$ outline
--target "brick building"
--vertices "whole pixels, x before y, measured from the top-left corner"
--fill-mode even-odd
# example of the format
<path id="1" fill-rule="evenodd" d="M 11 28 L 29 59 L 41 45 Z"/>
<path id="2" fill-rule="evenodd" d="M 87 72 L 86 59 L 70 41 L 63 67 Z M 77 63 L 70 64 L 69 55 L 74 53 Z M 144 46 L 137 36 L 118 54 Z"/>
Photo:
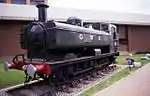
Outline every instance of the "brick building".
<path id="1" fill-rule="evenodd" d="M 150 45 L 148 41 L 150 41 L 150 37 L 149 39 L 150 33 L 150 20 L 149 15 L 140 14 L 122 13 L 112 12 L 93 10 L 85 10 L 61 8 L 56 7 L 52 7 L 50 6 L 48 10 L 48 18 L 50 19 L 54 19 L 58 21 L 66 21 L 67 18 L 71 16 L 76 16 L 83 19 L 83 21 L 87 23 L 92 22 L 106 22 L 116 24 L 118 28 L 118 32 L 120 37 L 120 41 L 119 50 L 122 51 L 135 51 L 133 52 L 142 51 L 149 51 L 150 49 Z M 5 57 L 10 57 L 15 55 L 19 53 L 24 53 L 24 50 L 21 49 L 19 43 L 19 33 L 21 25 L 37 19 L 37 10 L 35 6 L 37 3 L 37 1 L 41 3 L 46 3 L 49 1 L 47 0 L 0 0 L 0 46 L 1 44 L 0 51 L 0 58 Z"/>

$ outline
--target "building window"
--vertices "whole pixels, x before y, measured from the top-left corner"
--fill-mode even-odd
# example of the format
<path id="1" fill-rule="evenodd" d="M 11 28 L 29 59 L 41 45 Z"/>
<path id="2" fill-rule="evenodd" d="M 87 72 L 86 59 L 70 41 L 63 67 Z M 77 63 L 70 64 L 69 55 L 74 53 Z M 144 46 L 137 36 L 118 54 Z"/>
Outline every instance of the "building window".
<path id="1" fill-rule="evenodd" d="M 44 4 L 44 0 L 32 0 L 30 1 L 31 5 Z"/>
<path id="2" fill-rule="evenodd" d="M 0 0 L 0 3 L 5 3 L 5 0 Z"/>
<path id="3" fill-rule="evenodd" d="M 26 4 L 26 0 L 11 0 L 11 3 L 14 4 Z"/>

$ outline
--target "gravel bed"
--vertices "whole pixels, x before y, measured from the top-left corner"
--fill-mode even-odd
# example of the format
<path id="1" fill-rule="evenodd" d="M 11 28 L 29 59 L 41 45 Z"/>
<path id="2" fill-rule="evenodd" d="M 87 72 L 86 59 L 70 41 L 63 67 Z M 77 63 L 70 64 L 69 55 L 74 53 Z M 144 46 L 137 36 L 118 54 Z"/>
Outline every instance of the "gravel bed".
<path id="1" fill-rule="evenodd" d="M 82 78 L 82 81 L 76 85 L 78 85 L 78 86 L 74 88 L 70 87 L 69 86 L 68 90 L 74 91 L 70 93 L 64 92 L 59 93 L 57 94 L 56 92 L 56 96 L 76 96 L 83 92 L 84 91 L 88 89 L 97 84 L 106 78 L 107 78 L 113 74 L 114 74 L 125 68 L 127 66 L 119 66 L 117 67 L 113 68 L 115 69 L 110 69 L 106 72 L 107 71 L 103 72 L 99 71 L 99 75 L 96 75 L 94 74 L 95 77 L 91 76 L 89 76 L 86 78 Z"/>

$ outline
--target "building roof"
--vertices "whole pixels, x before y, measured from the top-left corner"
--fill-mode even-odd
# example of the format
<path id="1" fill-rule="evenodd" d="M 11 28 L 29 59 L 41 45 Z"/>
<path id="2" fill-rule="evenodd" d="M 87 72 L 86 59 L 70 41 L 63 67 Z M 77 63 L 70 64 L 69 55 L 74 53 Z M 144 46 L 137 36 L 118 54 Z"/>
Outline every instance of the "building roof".
<path id="1" fill-rule="evenodd" d="M 150 15 L 139 14 L 125 13 L 121 13 L 113 12 L 98 10 L 89 10 L 71 9 L 63 8 L 53 7 L 49 7 L 48 10 L 48 18 L 50 19 L 54 19 L 60 21 L 66 21 L 68 17 L 72 16 L 76 16 L 82 19 L 86 22 L 104 22 L 120 24 L 124 24 L 141 25 L 150 25 Z M 32 20 L 37 19 L 38 13 L 38 12 L 37 8 L 33 5 L 25 5 L 9 4 L 5 4 L 1 3 L 0 6 L 0 20 Z"/>

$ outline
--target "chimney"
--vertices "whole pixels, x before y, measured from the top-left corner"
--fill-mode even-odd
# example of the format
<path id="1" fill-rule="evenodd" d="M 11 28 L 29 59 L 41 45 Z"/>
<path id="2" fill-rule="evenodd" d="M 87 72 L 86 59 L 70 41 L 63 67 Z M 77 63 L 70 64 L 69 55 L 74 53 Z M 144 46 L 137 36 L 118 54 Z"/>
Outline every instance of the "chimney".
<path id="1" fill-rule="evenodd" d="M 49 6 L 45 4 L 39 4 L 36 6 L 38 9 L 38 20 L 41 22 L 46 22 L 47 20 L 47 9 Z"/>

